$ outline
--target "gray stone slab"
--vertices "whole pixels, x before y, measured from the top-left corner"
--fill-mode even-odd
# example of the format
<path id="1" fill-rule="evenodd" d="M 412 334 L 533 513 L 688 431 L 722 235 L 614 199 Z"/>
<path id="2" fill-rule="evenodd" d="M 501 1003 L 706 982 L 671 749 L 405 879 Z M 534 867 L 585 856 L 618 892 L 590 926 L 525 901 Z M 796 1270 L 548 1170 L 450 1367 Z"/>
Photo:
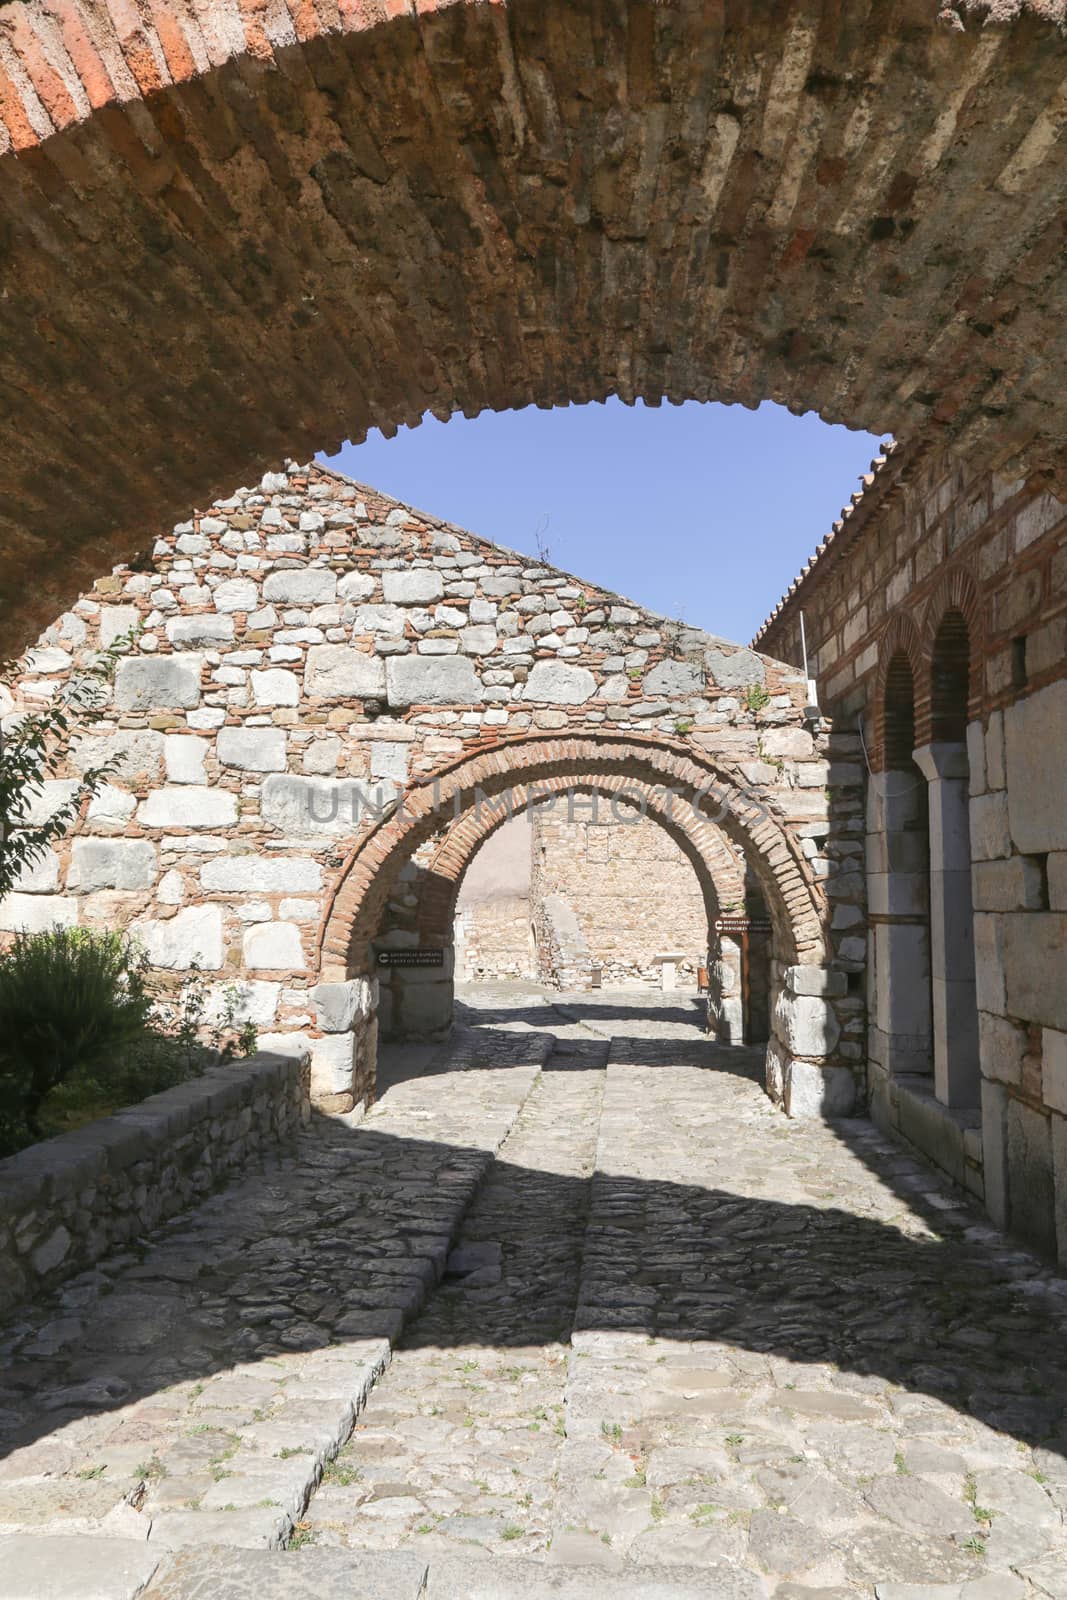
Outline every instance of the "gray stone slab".
<path id="1" fill-rule="evenodd" d="M 733 1567 L 641 1566 L 632 1576 L 597 1566 L 582 1567 L 556 1566 L 518 1559 L 435 1555 L 431 1562 L 426 1600 L 604 1600 L 609 1594 L 612 1600 L 765 1600 L 768 1590 L 757 1575 Z"/>
<path id="2" fill-rule="evenodd" d="M 417 1600 L 425 1593 L 426 1561 L 408 1552 L 355 1552 L 309 1548 L 292 1552 L 271 1552 L 231 1549 L 219 1545 L 186 1550 L 166 1560 L 143 1600 Z"/>
<path id="3" fill-rule="evenodd" d="M 160 1560 L 160 1552 L 139 1541 L 78 1536 L 38 1536 L 22 1535 L 0 1541 L 0 1591 L 6 1600 L 134 1600 L 152 1577 Z"/>

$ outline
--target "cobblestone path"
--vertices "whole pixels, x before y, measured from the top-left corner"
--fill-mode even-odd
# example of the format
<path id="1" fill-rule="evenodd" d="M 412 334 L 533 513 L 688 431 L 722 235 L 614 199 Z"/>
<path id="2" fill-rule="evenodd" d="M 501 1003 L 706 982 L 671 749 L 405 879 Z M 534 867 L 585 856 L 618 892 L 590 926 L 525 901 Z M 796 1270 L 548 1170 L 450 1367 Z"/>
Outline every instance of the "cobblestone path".
<path id="1" fill-rule="evenodd" d="M 469 1560 L 509 1555 L 602 1571 L 589 1592 L 608 1595 L 625 1572 L 704 1569 L 712 1600 L 1015 1600 L 1026 1595 L 1067 1597 L 1067 1351 L 1063 1341 L 1067 1285 L 1007 1242 L 926 1168 L 859 1121 L 835 1125 L 787 1123 L 760 1091 L 758 1052 L 717 1049 L 700 1036 L 685 1000 L 570 997 L 562 1028 L 540 997 L 484 992 L 485 1022 L 551 1028 L 564 1051 L 594 1030 L 612 1039 L 605 1073 L 581 1045 L 570 1073 L 547 1070 L 504 1145 L 464 1226 L 470 1276 L 446 1282 L 414 1324 L 310 1509 L 305 1526 L 317 1541 L 359 1549 L 410 1548 L 429 1559 L 462 1545 Z"/>
<path id="2" fill-rule="evenodd" d="M 417 1600 L 947 1600 L 1067 1600 L 1067 1283 L 1001 1236 L 918 1161 L 885 1141 L 866 1123 L 788 1123 L 761 1093 L 758 1051 L 721 1049 L 702 1037 L 686 996 L 569 996 L 488 988 L 464 996 L 461 1027 L 449 1045 L 392 1051 L 383 1099 L 357 1128 L 324 1121 L 231 1188 L 9 1322 L 0 1335 L 0 1597 L 170 1600 Z"/>
<path id="3" fill-rule="evenodd" d="M 320 1542 L 386 1549 L 417 1540 L 422 1555 L 475 1542 L 486 1550 L 529 1554 L 546 1549 L 561 1514 L 555 1504 L 560 1471 L 568 1348 L 574 1324 L 608 1042 L 557 1019 L 556 1045 L 467 1215 L 444 1279 L 374 1390 L 349 1444 L 326 1475 L 305 1526 Z"/>
<path id="4" fill-rule="evenodd" d="M 326 1459 L 350 1431 L 354 1413 L 389 1355 L 389 1343 L 442 1271 L 450 1242 L 479 1179 L 533 1086 L 550 1042 L 541 1034 L 465 1031 L 426 1077 L 397 1084 L 357 1128 L 320 1120 L 287 1151 L 266 1160 L 243 1180 L 64 1286 L 57 1294 L 9 1322 L 0 1336 L 0 1535 L 82 1535 L 145 1539 L 169 1548 L 208 1541 L 266 1547 L 287 1537 Z"/>

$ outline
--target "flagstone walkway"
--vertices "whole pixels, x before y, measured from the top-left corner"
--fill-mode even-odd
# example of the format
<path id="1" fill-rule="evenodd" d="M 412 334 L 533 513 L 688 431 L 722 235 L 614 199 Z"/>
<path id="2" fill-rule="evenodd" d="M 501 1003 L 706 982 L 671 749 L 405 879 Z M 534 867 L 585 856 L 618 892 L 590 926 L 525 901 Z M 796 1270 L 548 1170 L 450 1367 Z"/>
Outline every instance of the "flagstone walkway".
<path id="1" fill-rule="evenodd" d="M 463 1025 L 448 1046 L 394 1050 L 381 1102 L 359 1127 L 323 1122 L 239 1183 L 10 1323 L 0 1336 L 0 1595 L 16 1600 L 236 1600 L 302 1596 L 506 1600 L 521 1596 L 658 1600 L 1067 1600 L 1067 1284 L 1003 1237 L 919 1161 L 884 1141 L 868 1123 L 788 1123 L 761 1093 L 758 1053 L 709 1044 L 685 995 L 555 996 L 533 988 L 466 990 Z"/>

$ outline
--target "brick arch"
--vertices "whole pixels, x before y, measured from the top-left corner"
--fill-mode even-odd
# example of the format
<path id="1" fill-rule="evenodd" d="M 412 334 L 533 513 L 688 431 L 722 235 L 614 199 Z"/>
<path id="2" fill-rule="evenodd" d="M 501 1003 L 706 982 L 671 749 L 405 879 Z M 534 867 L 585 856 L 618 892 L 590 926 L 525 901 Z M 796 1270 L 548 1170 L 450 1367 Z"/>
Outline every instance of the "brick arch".
<path id="1" fill-rule="evenodd" d="M 959 562 L 946 570 L 929 601 L 925 613 L 922 640 L 923 674 L 917 708 L 917 739 L 920 744 L 946 739 L 959 740 L 967 723 L 980 715 L 983 698 L 982 665 L 984 658 L 985 619 L 979 584 L 969 567 Z"/>
<path id="2" fill-rule="evenodd" d="M 384 0 L 265 6 L 254 0 L 17 0 L 5 6 L 0 91 L 0 411 L 18 421 L 0 434 L 0 651 L 26 644 L 111 561 L 132 559 L 147 535 L 276 463 L 434 416 L 605 399 L 779 401 L 828 419 L 911 437 L 922 432 L 1016 472 L 1046 467 L 1067 480 L 1062 295 L 1032 295 L 1061 246 L 1064 169 L 1052 128 L 1067 54 L 1063 0 L 923 0 L 857 9 L 832 0 L 710 5 L 691 0 L 501 0 L 501 4 Z M 988 272 L 989 235 L 999 240 L 995 279 Z"/>
<path id="3" fill-rule="evenodd" d="M 612 798 L 637 798 L 647 816 L 661 826 L 688 859 L 700 886 L 710 925 L 721 906 L 724 892 L 733 889 L 743 896 L 744 872 L 717 828 L 705 817 L 695 817 L 687 806 L 668 807 L 665 797 L 647 782 L 618 773 L 578 775 L 555 775 L 532 785 L 524 783 L 514 786 L 510 813 L 503 801 L 470 811 L 452 823 L 426 869 L 426 881 L 419 903 L 418 928 L 423 941 L 430 945 L 450 943 L 456 906 L 464 875 L 479 850 L 512 813 L 517 815 L 534 799 L 576 790 Z"/>
<path id="4" fill-rule="evenodd" d="M 920 706 L 920 698 L 925 692 L 927 680 L 921 633 L 910 613 L 898 611 L 890 619 L 880 640 L 878 667 L 875 681 L 873 717 L 875 738 L 871 757 L 874 770 L 883 771 L 898 764 L 903 751 L 898 748 L 899 738 L 892 726 L 892 703 L 902 690 L 902 665 L 910 678 L 912 705 L 912 741 L 903 765 L 910 764 L 911 752 L 917 742 L 914 736 L 925 712 Z"/>
<path id="5" fill-rule="evenodd" d="M 744 788 L 732 774 L 685 748 L 651 739 L 592 736 L 560 740 L 517 737 L 456 763 L 406 791 L 403 807 L 380 822 L 355 848 L 341 874 L 324 918 L 320 943 L 320 969 L 326 978 L 369 969 L 369 948 L 404 863 L 441 828 L 442 817 L 451 811 L 458 817 L 470 811 L 479 790 L 489 801 L 511 787 L 559 779 L 625 775 L 652 787 L 669 784 L 688 797 L 702 794 L 701 807 L 743 851 L 762 891 L 774 926 L 776 949 L 783 961 L 821 962 L 825 952 L 821 895 L 809 878 L 800 852 L 757 794 Z"/>

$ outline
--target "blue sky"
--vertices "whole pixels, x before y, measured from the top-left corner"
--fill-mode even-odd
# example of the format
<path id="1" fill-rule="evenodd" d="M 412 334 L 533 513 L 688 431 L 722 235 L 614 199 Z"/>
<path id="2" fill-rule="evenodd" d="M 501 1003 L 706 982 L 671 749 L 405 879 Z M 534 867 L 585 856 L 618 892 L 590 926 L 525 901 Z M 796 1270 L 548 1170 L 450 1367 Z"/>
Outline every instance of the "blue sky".
<path id="1" fill-rule="evenodd" d="M 839 514 L 879 447 L 879 437 L 824 424 L 812 413 L 799 418 L 768 402 L 754 412 L 715 404 L 630 408 L 611 400 L 605 405 L 492 413 L 440 423 L 431 418 L 387 441 L 375 431 L 362 446 L 347 445 L 329 464 L 387 494 L 533 557 L 541 545 L 551 563 L 659 611 L 743 643 L 749 640 Z"/>

